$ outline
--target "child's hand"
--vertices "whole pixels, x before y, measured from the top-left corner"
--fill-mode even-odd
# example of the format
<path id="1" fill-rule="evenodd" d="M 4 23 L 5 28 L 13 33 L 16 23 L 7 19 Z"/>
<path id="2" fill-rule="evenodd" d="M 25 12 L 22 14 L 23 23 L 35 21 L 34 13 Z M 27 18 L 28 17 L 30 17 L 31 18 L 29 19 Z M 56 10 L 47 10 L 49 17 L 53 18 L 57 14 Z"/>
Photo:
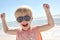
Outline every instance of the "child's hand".
<path id="1" fill-rule="evenodd" d="M 43 4 L 44 9 L 48 10 L 50 8 L 48 4 Z"/>
<path id="2" fill-rule="evenodd" d="M 5 13 L 2 13 L 1 15 L 1 19 L 5 19 Z"/>

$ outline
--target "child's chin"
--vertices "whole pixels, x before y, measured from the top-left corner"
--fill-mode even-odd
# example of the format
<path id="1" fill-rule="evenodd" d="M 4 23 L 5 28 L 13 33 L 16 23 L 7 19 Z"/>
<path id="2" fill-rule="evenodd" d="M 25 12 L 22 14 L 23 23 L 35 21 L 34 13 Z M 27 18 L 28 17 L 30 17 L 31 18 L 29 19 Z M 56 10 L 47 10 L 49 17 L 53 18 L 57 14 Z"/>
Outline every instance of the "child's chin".
<path id="1" fill-rule="evenodd" d="M 23 27 L 22 30 L 26 31 L 30 29 L 28 26 L 27 27 Z"/>

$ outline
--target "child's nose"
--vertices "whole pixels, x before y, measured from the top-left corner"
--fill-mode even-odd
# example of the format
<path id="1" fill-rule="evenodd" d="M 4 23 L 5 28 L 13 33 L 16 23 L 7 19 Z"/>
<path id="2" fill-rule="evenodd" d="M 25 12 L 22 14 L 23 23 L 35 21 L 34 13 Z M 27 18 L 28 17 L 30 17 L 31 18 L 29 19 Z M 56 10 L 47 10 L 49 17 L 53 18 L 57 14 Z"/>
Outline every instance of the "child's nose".
<path id="1" fill-rule="evenodd" d="M 22 21 L 21 23 L 23 24 L 27 24 L 27 21 Z"/>

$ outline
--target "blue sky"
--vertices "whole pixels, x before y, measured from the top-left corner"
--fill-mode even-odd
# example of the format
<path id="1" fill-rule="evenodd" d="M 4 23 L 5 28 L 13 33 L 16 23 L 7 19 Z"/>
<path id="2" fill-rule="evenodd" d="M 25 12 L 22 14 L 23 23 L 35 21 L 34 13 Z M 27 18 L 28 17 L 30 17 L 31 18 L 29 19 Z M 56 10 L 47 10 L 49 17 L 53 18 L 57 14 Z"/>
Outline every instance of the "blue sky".
<path id="1" fill-rule="evenodd" d="M 45 12 L 44 12 L 43 5 L 45 3 L 49 4 L 50 5 L 50 10 L 52 15 L 58 15 L 60 13 L 60 0 L 0 0 L 0 15 L 2 12 L 5 12 L 6 13 L 6 19 L 7 21 L 14 21 L 15 19 L 14 13 L 16 8 L 20 7 L 20 6 L 22 6 L 22 5 L 27 5 L 27 6 L 30 6 L 33 9 L 33 15 L 34 17 L 42 17 L 42 16 L 45 16 Z M 1 19 L 0 19 L 1 20 Z M 1 22 L 1 21 L 0 22 Z"/>

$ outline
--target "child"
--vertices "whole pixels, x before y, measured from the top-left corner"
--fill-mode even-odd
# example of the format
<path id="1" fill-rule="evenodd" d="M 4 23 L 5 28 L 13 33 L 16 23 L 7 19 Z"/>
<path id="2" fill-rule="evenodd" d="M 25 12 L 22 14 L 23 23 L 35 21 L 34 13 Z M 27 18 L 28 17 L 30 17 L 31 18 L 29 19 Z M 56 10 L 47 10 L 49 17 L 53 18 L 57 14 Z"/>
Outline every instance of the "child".
<path id="1" fill-rule="evenodd" d="M 20 27 L 19 29 L 9 30 L 7 25 L 6 22 L 5 17 L 5 13 L 2 13 L 1 16 L 3 28 L 5 33 L 16 35 L 16 40 L 42 40 L 41 33 L 39 33 L 50 29 L 53 27 L 54 27 L 54 22 L 52 17 L 50 13 L 50 8 L 48 4 L 43 4 L 43 6 L 45 10 L 47 16 L 48 24 L 40 26 L 38 26 L 31 28 L 31 26 L 30 25 L 33 19 L 32 12 L 30 8 L 25 7 L 21 7 L 16 10 L 15 15 L 17 22 L 21 25 L 22 29 L 20 31 Z"/>

